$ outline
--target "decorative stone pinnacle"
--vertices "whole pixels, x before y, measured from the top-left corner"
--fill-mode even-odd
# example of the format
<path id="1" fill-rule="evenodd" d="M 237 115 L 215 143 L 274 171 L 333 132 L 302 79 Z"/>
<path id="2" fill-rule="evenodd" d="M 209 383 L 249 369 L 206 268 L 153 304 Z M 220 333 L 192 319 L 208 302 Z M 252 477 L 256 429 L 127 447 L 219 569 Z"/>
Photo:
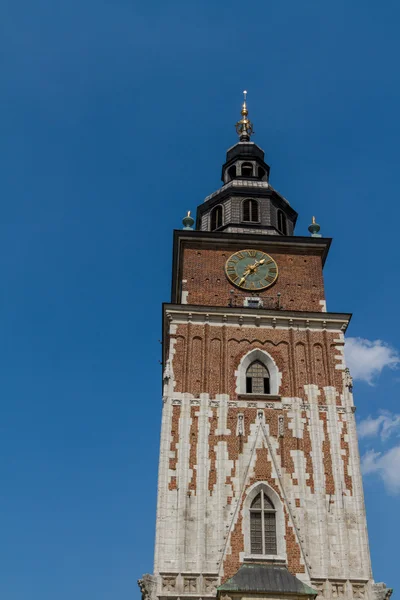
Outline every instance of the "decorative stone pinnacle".
<path id="1" fill-rule="evenodd" d="M 183 229 L 186 230 L 193 230 L 194 219 L 191 216 L 191 211 L 188 211 L 186 216 L 183 218 L 182 222 L 184 226 Z"/>
<path id="2" fill-rule="evenodd" d="M 253 125 L 248 118 L 248 112 L 246 100 L 247 98 L 247 92 L 245 89 L 243 92 L 244 97 L 244 101 L 243 101 L 241 113 L 242 117 L 236 124 L 236 130 L 239 136 L 240 141 L 249 141 L 251 136 L 253 133 Z"/>
<path id="3" fill-rule="evenodd" d="M 311 235 L 311 237 L 318 237 L 318 238 L 322 237 L 320 233 L 319 235 L 320 227 L 320 226 L 316 221 L 315 217 L 313 215 L 312 219 L 312 223 L 309 225 L 308 229 Z"/>

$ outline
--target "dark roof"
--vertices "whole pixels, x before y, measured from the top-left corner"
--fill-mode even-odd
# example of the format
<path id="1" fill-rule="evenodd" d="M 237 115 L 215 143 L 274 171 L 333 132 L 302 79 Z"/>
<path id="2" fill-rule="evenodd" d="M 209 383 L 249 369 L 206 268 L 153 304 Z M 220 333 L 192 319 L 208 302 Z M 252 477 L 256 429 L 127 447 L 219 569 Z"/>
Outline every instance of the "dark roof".
<path id="1" fill-rule="evenodd" d="M 217 588 L 219 592 L 231 591 L 232 592 L 252 592 L 281 593 L 313 596 L 317 596 L 317 591 L 305 584 L 288 571 L 286 567 L 273 565 L 251 564 L 243 564 L 235 575 L 229 579 L 222 585 Z"/>

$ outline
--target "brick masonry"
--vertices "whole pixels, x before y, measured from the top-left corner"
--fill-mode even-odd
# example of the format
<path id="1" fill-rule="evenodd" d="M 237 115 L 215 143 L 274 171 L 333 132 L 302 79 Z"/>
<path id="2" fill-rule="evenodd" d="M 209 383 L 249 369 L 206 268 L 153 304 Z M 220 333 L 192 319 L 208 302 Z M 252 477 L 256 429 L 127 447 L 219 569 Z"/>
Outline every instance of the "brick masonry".
<path id="1" fill-rule="evenodd" d="M 321 391 L 319 398 L 321 405 L 326 403 L 325 387 L 332 386 L 341 389 L 343 377 L 342 371 L 336 368 L 343 360 L 339 348 L 343 348 L 344 341 L 338 340 L 336 332 L 287 330 L 260 328 L 256 330 L 244 327 L 211 326 L 207 324 L 198 325 L 190 324 L 178 324 L 175 334 L 171 335 L 174 345 L 174 358 L 175 392 L 187 392 L 196 396 L 205 391 L 212 396 L 219 394 L 229 394 L 231 399 L 237 398 L 235 374 L 238 368 L 241 358 L 251 350 L 257 348 L 263 349 L 273 357 L 282 375 L 281 396 L 295 396 L 306 399 L 305 385 L 316 383 Z"/>
<path id="2" fill-rule="evenodd" d="M 193 322 L 189 314 L 185 322 L 172 314 L 166 321 L 163 414 L 160 454 L 154 580 L 155 598 L 215 597 L 217 584 L 234 574 L 250 552 L 248 499 L 257 486 L 264 486 L 275 499 L 279 556 L 293 573 L 319 590 L 319 598 L 358 597 L 373 599 L 371 569 L 352 395 L 343 355 L 344 335 L 339 324 L 330 328 L 317 325 L 253 326 L 228 323 L 221 312 L 211 320 Z M 310 253 L 271 253 L 279 268 L 279 277 L 274 287 L 260 294 L 264 298 L 275 298 L 280 291 L 284 313 L 296 311 L 323 312 L 325 301 L 321 257 Z M 224 273 L 225 263 L 232 249 L 184 248 L 182 282 L 185 302 L 192 306 L 227 307 L 232 287 Z M 271 397 L 246 394 L 239 388 L 241 361 L 253 349 L 271 357 L 279 384 L 278 393 Z M 240 307 L 247 292 L 235 289 L 235 300 Z"/>
<path id="3" fill-rule="evenodd" d="M 293 310 L 322 311 L 320 301 L 325 300 L 321 258 L 317 255 L 309 254 L 291 254 L 277 251 L 269 253 L 278 264 L 279 276 L 275 284 L 266 290 L 259 293 L 260 297 L 264 299 L 266 308 L 274 308 L 277 300 L 277 294 L 281 293 L 281 303 L 284 309 Z M 216 250 L 203 248 L 185 248 L 183 260 L 183 290 L 188 292 L 187 303 L 196 305 L 227 306 L 232 297 L 238 305 L 242 305 L 244 297 L 251 295 L 248 291 L 238 289 L 228 280 L 225 274 L 225 263 L 233 252 L 230 248 Z M 264 251 L 268 253 L 267 243 Z"/>

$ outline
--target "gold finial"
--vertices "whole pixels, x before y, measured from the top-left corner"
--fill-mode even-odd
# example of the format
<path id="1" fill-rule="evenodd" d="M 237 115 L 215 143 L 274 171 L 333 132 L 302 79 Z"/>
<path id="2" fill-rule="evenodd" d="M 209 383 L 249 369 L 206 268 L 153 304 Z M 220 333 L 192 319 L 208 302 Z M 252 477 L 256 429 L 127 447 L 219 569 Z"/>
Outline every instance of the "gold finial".
<path id="1" fill-rule="evenodd" d="M 316 219 L 314 215 L 312 218 L 312 224 L 315 224 L 316 223 Z"/>
<path id="2" fill-rule="evenodd" d="M 243 91 L 244 99 L 241 112 L 242 119 L 236 123 L 236 130 L 239 136 L 240 141 L 249 141 L 251 136 L 253 132 L 253 125 L 247 117 L 248 113 L 247 104 L 246 99 L 247 101 L 247 91 L 245 90 Z"/>
<path id="3" fill-rule="evenodd" d="M 191 215 L 191 211 L 189 211 L 191 210 L 187 211 L 187 217 L 190 217 Z"/>
<path id="4" fill-rule="evenodd" d="M 242 104 L 242 109 L 241 113 L 244 118 L 246 115 L 247 117 L 248 113 L 246 102 L 247 92 L 245 89 L 243 92 L 244 97 L 243 106 Z"/>

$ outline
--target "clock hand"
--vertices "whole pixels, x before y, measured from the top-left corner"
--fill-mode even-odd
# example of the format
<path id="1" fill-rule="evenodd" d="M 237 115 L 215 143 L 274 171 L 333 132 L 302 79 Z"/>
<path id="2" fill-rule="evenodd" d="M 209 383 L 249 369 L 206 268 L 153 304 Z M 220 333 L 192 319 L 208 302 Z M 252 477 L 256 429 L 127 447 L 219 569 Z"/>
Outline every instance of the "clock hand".
<path id="1" fill-rule="evenodd" d="M 247 270 L 248 268 L 247 274 L 254 273 L 260 265 L 262 265 L 265 261 L 265 259 L 261 259 L 263 260 L 257 261 L 252 265 L 248 265 Z"/>
<path id="2" fill-rule="evenodd" d="M 259 267 L 258 266 L 262 265 L 265 261 L 265 259 L 261 259 L 263 260 L 257 261 L 253 266 L 252 264 L 252 269 L 255 270 Z"/>
<path id="3" fill-rule="evenodd" d="M 242 277 L 238 285 L 241 286 L 245 281 L 248 275 L 252 274 L 252 273 L 256 272 L 257 268 L 265 262 L 265 259 L 261 259 L 260 261 L 256 261 L 253 265 L 248 265 L 247 270 L 244 272 Z"/>
<path id="4" fill-rule="evenodd" d="M 240 280 L 238 285 L 241 286 L 245 281 L 247 277 L 251 272 L 251 270 L 248 270 L 244 272 L 242 277 L 241 280 Z"/>

